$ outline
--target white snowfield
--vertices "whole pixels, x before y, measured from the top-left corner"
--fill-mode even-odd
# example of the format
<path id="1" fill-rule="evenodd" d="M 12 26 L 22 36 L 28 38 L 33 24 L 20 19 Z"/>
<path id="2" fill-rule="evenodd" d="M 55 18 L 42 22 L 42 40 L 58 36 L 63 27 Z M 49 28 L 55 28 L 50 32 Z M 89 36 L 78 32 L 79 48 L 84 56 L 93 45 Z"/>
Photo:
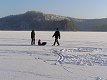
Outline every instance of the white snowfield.
<path id="1" fill-rule="evenodd" d="M 59 40 L 60 44 L 60 46 L 52 46 L 53 42 L 54 42 L 54 38 L 52 38 L 52 36 L 54 32 L 36 31 L 36 43 L 35 47 L 30 45 L 31 41 L 30 36 L 30 31 L 0 31 L 0 80 L 107 80 L 107 33 L 105 32 L 61 32 L 61 39 Z M 45 46 L 38 46 L 37 44 L 37 40 L 40 39 L 47 42 L 47 45 Z"/>

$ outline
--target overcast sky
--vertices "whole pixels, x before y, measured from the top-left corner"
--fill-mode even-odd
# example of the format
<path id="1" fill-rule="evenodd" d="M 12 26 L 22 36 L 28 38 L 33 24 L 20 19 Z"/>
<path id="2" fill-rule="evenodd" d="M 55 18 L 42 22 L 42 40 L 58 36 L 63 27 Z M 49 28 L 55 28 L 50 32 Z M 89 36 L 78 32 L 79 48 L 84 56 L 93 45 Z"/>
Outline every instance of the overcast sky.
<path id="1" fill-rule="evenodd" d="M 18 14 L 23 13 L 25 13 L 27 11 L 32 11 L 30 10 L 45 12 L 43 13 L 55 14 L 59 15 L 72 17 L 75 18 L 80 18 L 84 19 L 86 18 L 90 19 L 88 18 L 107 18 L 107 0 L 0 0 L 0 18 L 5 16 Z"/>

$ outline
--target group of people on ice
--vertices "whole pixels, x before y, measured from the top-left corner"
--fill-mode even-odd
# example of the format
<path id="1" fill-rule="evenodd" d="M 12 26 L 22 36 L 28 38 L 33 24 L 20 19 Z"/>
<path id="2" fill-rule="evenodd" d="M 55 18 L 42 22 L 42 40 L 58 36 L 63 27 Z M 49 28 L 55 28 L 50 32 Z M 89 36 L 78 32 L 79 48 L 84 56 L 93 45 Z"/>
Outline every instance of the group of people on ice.
<path id="1" fill-rule="evenodd" d="M 58 47 L 60 44 L 59 45 L 59 40 L 57 39 L 60 39 L 60 32 L 58 28 L 57 28 L 55 32 L 52 37 L 55 37 L 55 40 L 52 46 L 55 46 L 56 42 Z M 32 30 L 31 35 L 31 45 L 35 45 L 35 32 L 36 31 Z M 38 45 L 43 46 L 47 44 L 47 42 L 41 42 L 40 38 L 38 41 Z"/>

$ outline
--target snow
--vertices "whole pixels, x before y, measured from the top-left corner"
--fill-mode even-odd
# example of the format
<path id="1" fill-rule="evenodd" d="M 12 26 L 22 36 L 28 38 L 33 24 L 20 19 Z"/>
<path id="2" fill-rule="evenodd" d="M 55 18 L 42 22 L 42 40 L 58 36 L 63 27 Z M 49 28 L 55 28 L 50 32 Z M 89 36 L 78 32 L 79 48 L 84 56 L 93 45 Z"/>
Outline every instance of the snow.
<path id="1" fill-rule="evenodd" d="M 52 46 L 53 42 L 54 42 L 54 38 L 52 38 L 52 36 L 54 32 L 50 31 L 36 31 L 36 43 L 37 45 L 37 40 L 40 39 L 47 42 L 47 45 L 45 46 L 40 46 L 36 45 L 32 46 L 30 44 L 31 41 L 30 36 L 30 31 L 0 31 L 0 80 L 107 80 L 107 33 L 105 32 L 61 32 L 61 39 L 59 40 L 60 44 L 60 46 Z"/>

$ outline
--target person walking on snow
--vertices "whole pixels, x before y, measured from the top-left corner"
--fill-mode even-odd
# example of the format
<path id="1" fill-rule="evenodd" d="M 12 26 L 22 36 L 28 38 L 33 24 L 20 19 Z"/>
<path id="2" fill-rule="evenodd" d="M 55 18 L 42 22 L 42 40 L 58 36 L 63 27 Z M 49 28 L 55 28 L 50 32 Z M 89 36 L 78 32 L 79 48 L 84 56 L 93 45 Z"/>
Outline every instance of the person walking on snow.
<path id="1" fill-rule="evenodd" d="M 55 40 L 53 45 L 54 47 L 57 42 L 58 46 L 57 44 L 58 47 L 60 45 L 58 39 L 60 39 L 60 33 L 58 27 L 52 37 L 55 37 Z"/>

